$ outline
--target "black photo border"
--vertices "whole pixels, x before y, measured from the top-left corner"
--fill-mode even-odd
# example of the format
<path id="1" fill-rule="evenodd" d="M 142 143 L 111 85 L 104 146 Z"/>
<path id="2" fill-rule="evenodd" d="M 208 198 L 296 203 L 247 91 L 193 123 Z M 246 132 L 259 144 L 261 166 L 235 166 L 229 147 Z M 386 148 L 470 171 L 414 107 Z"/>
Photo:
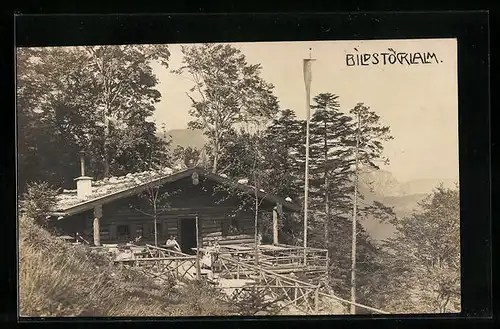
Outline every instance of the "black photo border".
<path id="1" fill-rule="evenodd" d="M 21 13 L 15 17 L 15 46 L 60 46 L 64 45 L 223 42 L 334 40 L 458 38 L 459 128 L 461 226 L 461 259 L 462 311 L 460 315 L 357 316 L 313 317 L 282 317 L 264 318 L 271 326 L 280 325 L 287 327 L 298 325 L 321 325 L 341 324 L 346 325 L 395 325 L 399 327 L 410 325 L 427 326 L 438 319 L 441 324 L 447 322 L 464 324 L 474 318 L 484 325 L 492 317 L 491 202 L 489 50 L 489 16 L 487 11 L 463 12 L 412 12 L 312 13 L 191 14 L 55 15 L 27 15 Z M 17 235 L 13 234 L 2 240 L 5 250 L 13 250 L 8 259 L 8 266 L 2 264 L 2 274 L 7 275 L 9 286 L 2 295 L 9 307 L 7 319 L 17 319 Z M 169 325 L 176 321 L 197 326 L 206 322 L 218 321 L 207 325 L 242 327 L 246 325 L 261 325 L 259 318 L 215 318 L 165 318 Z M 16 151 L 14 142 L 4 157 L 6 166 L 13 175 L 9 181 L 5 174 L 1 178 L 6 187 L 15 192 L 16 183 L 15 170 Z M 13 106 L 5 110 L 6 122 L 12 122 L 12 130 L 3 130 L 9 135 L 3 140 L 15 139 L 15 114 Z M 5 219 L 13 219 L 16 215 L 16 196 L 13 192 L 9 199 L 14 204 L 6 213 Z M 16 232 L 16 221 L 10 220 L 4 223 L 9 232 Z M 89 322 L 103 320 L 115 322 L 120 320 L 116 318 L 103 319 L 84 319 Z M 144 323 L 148 318 L 135 319 L 129 318 L 123 320 Z M 11 104 L 15 105 L 15 91 L 13 86 Z M 151 323 L 166 324 L 150 318 Z M 10 82 L 15 78 L 15 73 L 11 71 Z M 15 48 L 11 48 L 11 56 L 13 60 Z"/>

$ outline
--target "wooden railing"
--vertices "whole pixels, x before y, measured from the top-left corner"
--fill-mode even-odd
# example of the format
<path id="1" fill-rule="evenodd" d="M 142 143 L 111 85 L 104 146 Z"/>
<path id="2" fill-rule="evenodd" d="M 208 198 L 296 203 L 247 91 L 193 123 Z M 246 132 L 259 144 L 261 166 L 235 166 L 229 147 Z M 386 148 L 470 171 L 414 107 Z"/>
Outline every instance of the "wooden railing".
<path id="1" fill-rule="evenodd" d="M 116 263 L 121 263 L 126 265 L 133 266 L 145 274 L 151 277 L 166 280 L 170 278 L 191 280 L 196 278 L 196 275 L 193 270 L 196 265 L 196 256 L 187 255 L 177 251 L 158 247 L 151 245 L 146 245 L 143 252 L 137 252 L 129 259 L 115 260 Z"/>
<path id="2" fill-rule="evenodd" d="M 270 298 L 274 299 L 281 309 L 292 306 L 305 314 L 317 314 L 322 311 L 326 300 L 334 300 L 345 305 L 353 305 L 367 310 L 373 313 L 388 314 L 388 312 L 357 303 L 353 303 L 332 294 L 327 293 L 322 285 L 303 281 L 290 275 L 301 268 L 295 264 L 298 264 L 305 268 L 314 267 L 314 260 L 319 265 L 323 264 L 327 255 L 324 250 L 316 249 L 306 250 L 307 254 L 306 265 L 303 264 L 303 248 L 298 247 L 291 250 L 280 250 L 269 254 L 268 250 L 260 250 L 258 267 L 254 265 L 255 259 L 250 257 L 246 258 L 240 255 L 251 254 L 256 251 L 241 251 L 237 257 L 228 253 L 220 252 L 218 262 L 219 266 L 218 273 L 219 278 L 251 279 L 255 282 L 249 286 L 230 287 L 226 286 L 220 289 L 234 289 L 233 296 L 240 294 L 246 290 L 256 287 L 264 289 Z M 166 280 L 170 278 L 196 280 L 195 268 L 196 264 L 196 257 L 172 250 L 151 245 L 146 245 L 144 251 L 135 253 L 133 258 L 129 259 L 116 261 L 130 266 L 134 266 L 149 276 Z M 295 267 L 286 275 L 278 273 L 278 269 L 282 269 L 283 264 L 291 264 Z"/>
<path id="3" fill-rule="evenodd" d="M 307 314 L 311 314 L 318 311 L 319 303 L 318 296 L 319 291 L 319 287 L 305 282 L 300 281 L 291 277 L 279 274 L 261 267 L 255 266 L 248 263 L 239 261 L 236 259 L 221 255 L 220 259 L 223 269 L 220 275 L 229 275 L 231 276 L 235 274 L 237 278 L 244 277 L 254 279 L 256 282 L 255 286 L 262 288 L 274 299 L 281 304 L 279 308 L 283 309 L 293 303 L 294 307 Z M 234 294 L 239 295 L 244 289 L 251 289 L 251 286 L 235 288 Z"/>
<path id="4" fill-rule="evenodd" d="M 240 245 L 238 249 L 234 249 L 224 246 L 220 246 L 220 254 L 234 259 L 241 263 L 255 265 L 256 263 L 255 257 L 258 256 L 257 263 L 259 267 L 279 273 L 291 273 L 296 272 L 309 273 L 317 278 L 326 276 L 328 269 L 328 251 L 320 249 L 307 248 L 305 253 L 306 258 L 304 263 L 304 248 L 284 245 L 274 246 L 265 245 L 259 246 L 256 254 L 255 245 Z M 245 246 L 247 250 L 240 248 Z"/>
<path id="5" fill-rule="evenodd" d="M 242 291 L 252 289 L 252 285 L 263 289 L 280 304 L 279 309 L 283 309 L 292 305 L 303 313 L 312 315 L 321 312 L 326 300 L 331 299 L 345 305 L 352 305 L 368 310 L 373 313 L 388 314 L 388 312 L 357 303 L 353 303 L 334 295 L 324 292 L 324 287 L 320 284 L 316 285 L 285 275 L 279 274 L 274 271 L 229 257 L 221 255 L 220 260 L 223 268 L 220 274 L 238 278 L 238 279 L 243 277 L 255 280 L 255 284 L 241 287 L 224 287 L 221 289 L 234 289 L 233 295 L 241 294 Z"/>

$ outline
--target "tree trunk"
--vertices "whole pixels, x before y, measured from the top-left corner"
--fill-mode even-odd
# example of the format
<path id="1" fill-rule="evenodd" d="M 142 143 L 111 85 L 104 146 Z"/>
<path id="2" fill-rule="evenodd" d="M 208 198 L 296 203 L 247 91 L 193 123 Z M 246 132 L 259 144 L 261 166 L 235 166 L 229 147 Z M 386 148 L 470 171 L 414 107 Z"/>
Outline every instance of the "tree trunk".
<path id="1" fill-rule="evenodd" d="M 212 173 L 216 173 L 217 172 L 218 160 L 218 156 L 217 151 L 214 155 L 213 165 L 212 169 Z"/>
<path id="2" fill-rule="evenodd" d="M 329 223 L 330 219 L 329 206 L 329 197 L 327 191 L 325 194 L 325 220 L 324 224 L 325 236 L 325 249 L 328 249 L 329 245 Z M 328 180 L 325 176 L 325 183 L 327 189 L 328 187 Z"/>
<path id="3" fill-rule="evenodd" d="M 198 281 L 199 281 L 201 277 L 200 260 L 200 256 L 199 251 L 200 247 L 199 236 L 200 236 L 199 231 L 199 219 L 197 215 L 196 218 L 196 262 L 196 277 Z"/>
<path id="4" fill-rule="evenodd" d="M 109 115 L 111 103 L 110 100 L 111 99 L 110 95 L 109 82 L 107 74 L 106 76 L 104 55 L 102 55 L 102 62 L 100 67 L 103 80 L 103 102 L 104 110 L 103 108 L 104 115 L 103 119 L 104 123 L 104 128 L 103 159 L 104 160 L 103 167 L 103 173 L 104 177 L 109 177 L 110 173 L 109 158 L 108 142 L 109 134 Z"/>
<path id="5" fill-rule="evenodd" d="M 258 200 L 257 183 L 255 179 L 254 179 L 255 183 L 255 208 L 254 227 L 255 233 L 254 231 L 255 247 L 255 264 L 257 267 L 259 263 L 258 256 L 259 256 L 258 251 L 258 211 L 259 207 Z M 256 177 L 255 170 L 254 168 L 254 178 L 255 178 Z"/>
<path id="6" fill-rule="evenodd" d="M 352 224 L 352 251 L 351 258 L 352 262 L 351 267 L 351 302 L 354 303 L 356 302 L 356 241 L 357 235 L 356 231 L 357 217 L 357 203 L 358 181 L 358 169 L 359 163 L 358 156 L 359 158 L 360 121 L 360 117 L 358 112 L 358 127 L 356 135 L 355 166 L 354 198 Z M 356 313 L 356 306 L 351 303 L 350 311 L 351 315 Z"/>
<path id="7" fill-rule="evenodd" d="M 156 200 L 153 204 L 153 208 L 154 222 L 154 239 L 155 245 L 157 248 L 158 244 L 158 240 L 157 223 L 157 209 Z"/>
<path id="8" fill-rule="evenodd" d="M 328 144 L 327 137 L 328 139 L 327 130 L 327 125 L 325 120 L 324 125 L 324 174 L 325 196 L 325 221 L 324 225 L 325 235 L 325 248 L 328 249 L 329 243 L 329 222 L 330 218 L 329 213 L 329 202 L 328 167 L 327 163 L 328 159 Z"/>
<path id="9" fill-rule="evenodd" d="M 110 176 L 109 155 L 108 147 L 109 129 L 109 119 L 107 115 L 107 110 L 105 110 L 104 119 L 104 133 L 103 154 L 103 173 L 104 177 L 108 177 Z"/>
<path id="10" fill-rule="evenodd" d="M 212 173 L 217 173 L 218 162 L 219 154 L 219 138 L 217 130 L 217 128 L 216 127 L 214 144 L 213 155 L 213 162 Z"/>

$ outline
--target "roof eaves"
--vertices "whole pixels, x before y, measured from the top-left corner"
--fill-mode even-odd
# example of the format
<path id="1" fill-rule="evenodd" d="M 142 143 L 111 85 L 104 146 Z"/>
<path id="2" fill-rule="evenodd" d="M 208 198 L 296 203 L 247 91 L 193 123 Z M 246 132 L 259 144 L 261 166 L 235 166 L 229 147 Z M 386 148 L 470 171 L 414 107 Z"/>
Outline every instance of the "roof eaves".
<path id="1" fill-rule="evenodd" d="M 66 216 L 72 215 L 91 209 L 95 206 L 113 201 L 138 193 L 146 189 L 152 185 L 161 185 L 170 181 L 175 181 L 184 177 L 188 176 L 199 168 L 190 168 L 167 176 L 160 177 L 154 180 L 141 184 L 108 194 L 89 200 L 84 201 L 70 206 L 66 208 L 55 209 L 50 215 L 55 216 L 61 216 L 62 213 Z"/>

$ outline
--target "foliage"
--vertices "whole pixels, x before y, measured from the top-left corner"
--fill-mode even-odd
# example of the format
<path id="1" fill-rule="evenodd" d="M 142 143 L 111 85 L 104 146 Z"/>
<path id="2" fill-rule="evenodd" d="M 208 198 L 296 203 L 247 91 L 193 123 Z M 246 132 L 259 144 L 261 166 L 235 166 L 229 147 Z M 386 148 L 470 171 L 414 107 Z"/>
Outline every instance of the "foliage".
<path id="1" fill-rule="evenodd" d="M 395 236 L 387 240 L 384 245 L 387 251 L 380 259 L 382 269 L 379 279 L 376 284 L 383 286 L 382 292 L 383 302 L 390 311 L 397 312 L 415 312 L 424 313 L 459 312 L 460 308 L 460 218 L 459 195 L 458 190 L 445 188 L 441 185 L 436 188 L 433 194 L 420 203 L 421 211 L 416 211 L 409 217 L 394 221 L 397 230 Z"/>
<path id="2" fill-rule="evenodd" d="M 350 290 L 351 268 L 351 253 L 352 223 L 351 218 L 344 218 L 340 216 L 329 222 L 329 234 L 328 238 L 330 242 L 328 247 L 329 265 L 329 283 L 335 294 L 345 299 L 349 299 Z M 370 289 L 372 286 L 372 277 L 378 269 L 378 265 L 376 261 L 380 251 L 378 246 L 374 244 L 369 235 L 361 224 L 357 222 L 357 242 L 356 257 L 357 263 L 356 274 L 357 296 L 358 302 L 370 305 L 373 294 Z M 313 212 L 310 218 L 311 224 L 310 235 L 317 238 L 313 239 L 309 239 L 312 247 L 324 248 L 321 238 L 324 234 L 323 227 L 324 218 L 323 220 L 324 213 Z"/>
<path id="3" fill-rule="evenodd" d="M 158 246 L 158 217 L 163 213 L 167 211 L 171 208 L 170 197 L 178 193 L 179 190 L 168 191 L 162 190 L 161 186 L 153 184 L 148 184 L 145 190 L 141 193 L 138 196 L 139 201 L 137 205 L 129 204 L 129 207 L 149 217 L 153 220 L 154 238 L 155 246 Z"/>
<path id="4" fill-rule="evenodd" d="M 188 283 L 184 289 L 183 296 L 180 301 L 185 305 L 190 313 L 208 316 L 225 315 L 235 315 L 236 313 L 234 306 L 226 300 L 226 296 L 218 289 L 204 280 L 192 281 Z"/>
<path id="5" fill-rule="evenodd" d="M 182 46 L 183 60 L 183 66 L 173 72 L 180 74 L 187 72 L 194 84 L 187 95 L 192 100 L 192 107 L 190 113 L 195 119 L 188 123 L 191 128 L 204 130 L 210 141 L 210 149 L 213 162 L 212 170 L 217 173 L 218 167 L 219 153 L 223 151 L 226 145 L 223 143 L 225 135 L 230 132 L 237 125 L 242 123 L 259 122 L 271 117 L 277 110 L 277 99 L 272 93 L 274 86 L 266 82 L 260 77 L 261 64 L 252 65 L 247 63 L 245 55 L 237 48 L 228 44 L 205 44 L 197 46 Z"/>
<path id="6" fill-rule="evenodd" d="M 243 291 L 239 294 L 232 296 L 232 302 L 234 303 L 236 310 L 239 315 L 251 316 L 258 315 L 274 315 L 278 313 L 280 309 L 278 303 L 282 300 L 284 300 L 284 296 L 280 299 L 273 298 L 271 299 L 265 297 L 268 293 L 266 287 L 260 287 L 253 285 L 248 287 L 243 288 Z"/>
<path id="7" fill-rule="evenodd" d="M 353 127 L 353 118 L 339 111 L 337 97 L 332 94 L 321 94 L 314 98 L 315 102 L 311 128 L 311 158 L 310 185 L 309 245 L 313 247 L 324 248 L 326 240 L 331 242 L 328 246 L 330 261 L 330 271 L 331 283 L 337 293 L 345 298 L 349 297 L 351 257 L 351 226 L 354 164 L 352 140 L 356 131 Z M 302 199 L 304 176 L 305 142 L 305 124 L 303 120 L 298 120 L 292 110 L 283 110 L 260 135 L 255 135 L 245 132 L 233 131 L 227 135 L 227 146 L 220 159 L 221 166 L 230 177 L 248 177 L 248 184 L 269 193 L 291 198 L 295 203 L 300 203 Z M 369 288 L 373 272 L 379 268 L 375 260 L 379 250 L 370 239 L 362 225 L 358 223 L 357 278 L 358 296 L 361 301 L 367 301 L 373 292 Z M 303 243 L 303 213 L 285 213 L 278 222 L 281 242 L 296 245 Z M 381 218 L 391 213 L 391 209 L 378 202 L 365 203 L 361 195 L 359 207 L 359 215 L 374 214 Z M 264 240 L 270 241 L 272 237 L 272 218 L 269 212 L 262 212 L 258 219 L 258 227 L 263 235 Z M 240 209 L 255 209 L 255 199 L 244 192 L 232 192 L 240 195 Z M 328 221 L 325 210 L 325 195 L 328 195 Z M 329 179 L 328 193 L 325 193 L 325 177 Z M 373 129 L 377 129 L 376 122 L 372 122 Z M 364 126 L 365 131 L 371 131 Z M 325 230 L 325 223 L 329 224 Z M 379 154 L 372 152 L 373 156 Z"/>
<path id="8" fill-rule="evenodd" d="M 168 161 L 167 144 L 156 136 L 155 123 L 147 121 L 154 111 L 154 104 L 160 100 L 160 93 L 154 88 L 158 82 L 151 68 L 152 61 L 159 61 L 166 65 L 169 55 L 167 46 L 126 46 L 19 48 L 17 54 L 17 100 L 19 140 L 18 150 L 20 189 L 24 188 L 26 182 L 42 179 L 59 186 L 70 187 L 79 172 L 77 152 L 85 151 L 89 158 L 88 173 L 99 179 L 112 173 L 117 175 L 129 172 L 148 169 L 154 165 L 163 165 Z"/>
<path id="9" fill-rule="evenodd" d="M 352 151 L 346 142 L 353 135 L 352 124 L 352 118 L 340 111 L 338 96 L 330 93 L 322 93 L 313 98 L 314 103 L 311 107 L 314 111 L 311 119 L 310 130 L 310 156 L 312 160 L 309 168 L 311 205 L 312 209 L 319 210 L 324 210 L 323 222 L 321 226 L 323 234 L 317 238 L 325 243 L 322 247 L 329 247 L 329 232 L 331 221 L 342 220 L 352 207 L 351 196 L 353 192 L 353 186 L 351 177 L 353 164 Z"/>
<path id="10" fill-rule="evenodd" d="M 189 147 L 191 146 L 186 147 L 186 148 L 180 145 L 179 145 L 174 149 L 173 154 L 173 161 L 178 163 L 182 163 L 184 165 L 188 168 L 191 168 L 197 166 L 200 161 L 200 156 L 201 152 L 195 148 Z"/>
<path id="11" fill-rule="evenodd" d="M 57 191 L 50 186 L 47 182 L 37 182 L 29 184 L 21 200 L 19 200 L 20 211 L 23 215 L 33 219 L 40 224 L 45 223 L 45 217 L 56 203 L 56 199 Z"/>
<path id="12" fill-rule="evenodd" d="M 393 139 L 393 137 L 390 133 L 390 127 L 386 126 L 382 126 L 380 120 L 382 118 L 373 111 L 369 107 L 362 103 L 358 103 L 350 112 L 354 119 L 353 122 L 353 133 L 347 144 L 354 148 L 356 144 L 356 135 L 359 135 L 359 155 L 360 163 L 365 166 L 377 169 L 379 168 L 377 163 L 381 163 L 389 164 L 389 159 L 383 156 L 384 145 L 382 143 Z M 359 130 L 357 126 L 357 119 L 359 116 L 360 125 Z"/>
<path id="13" fill-rule="evenodd" d="M 304 144 L 305 138 L 305 122 L 296 119 L 294 111 L 287 109 L 280 112 L 278 117 L 275 118 L 263 134 L 263 152 L 265 159 L 265 169 L 270 173 L 268 176 L 268 185 L 273 186 L 273 192 L 278 195 L 289 197 L 293 200 L 297 200 L 302 194 L 305 156 L 303 156 L 305 148 Z"/>
<path id="14" fill-rule="evenodd" d="M 237 195 L 240 201 L 240 206 L 236 211 L 247 210 L 255 212 L 255 209 L 260 207 L 266 194 L 273 194 L 298 200 L 301 193 L 300 189 L 302 183 L 300 167 L 300 160 L 295 159 L 300 155 L 302 128 L 302 123 L 295 119 L 295 114 L 290 110 L 284 110 L 279 113 L 269 126 L 256 131 L 240 129 L 239 131 L 233 129 L 226 137 L 226 147 L 220 158 L 220 170 L 230 177 L 237 177 L 246 178 L 249 186 L 255 186 L 256 190 L 262 192 L 262 196 L 249 195 L 248 193 L 238 191 L 234 189 L 229 190 L 230 194 Z M 295 242 L 299 240 L 300 230 L 300 224 L 296 215 L 284 214 L 279 223 L 279 229 L 282 234 L 282 242 Z M 272 237 L 272 220 L 267 213 L 259 210 L 258 228 L 267 240 Z"/>

